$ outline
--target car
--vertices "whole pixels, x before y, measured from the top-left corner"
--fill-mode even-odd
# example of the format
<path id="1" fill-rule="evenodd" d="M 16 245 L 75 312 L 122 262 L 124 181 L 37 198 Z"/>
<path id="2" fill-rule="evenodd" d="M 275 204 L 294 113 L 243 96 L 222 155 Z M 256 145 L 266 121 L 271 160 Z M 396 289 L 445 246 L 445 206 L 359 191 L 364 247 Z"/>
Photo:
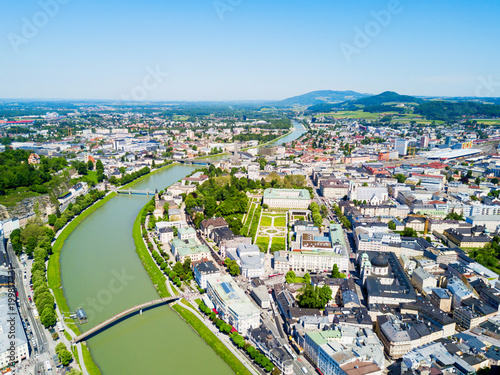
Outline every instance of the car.
<path id="1" fill-rule="evenodd" d="M 307 368 L 306 367 L 302 367 L 301 369 L 304 374 L 307 374 L 308 372 Z"/>

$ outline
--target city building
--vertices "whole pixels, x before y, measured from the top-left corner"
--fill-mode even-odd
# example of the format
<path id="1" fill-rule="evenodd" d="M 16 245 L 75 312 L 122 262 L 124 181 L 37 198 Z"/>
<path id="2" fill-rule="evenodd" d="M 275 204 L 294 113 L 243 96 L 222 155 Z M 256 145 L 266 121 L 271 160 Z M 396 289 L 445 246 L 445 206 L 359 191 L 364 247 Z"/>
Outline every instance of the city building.
<path id="1" fill-rule="evenodd" d="M 251 301 L 245 293 L 229 275 L 223 275 L 219 276 L 212 276 L 207 278 L 207 295 L 221 319 L 232 325 L 240 334 L 247 336 L 249 329 L 260 327 L 260 310 Z"/>
<path id="2" fill-rule="evenodd" d="M 476 227 L 469 228 L 456 228 L 446 229 L 443 233 L 448 239 L 456 245 L 460 247 L 471 248 L 482 248 L 487 244 L 491 242 L 491 238 L 486 234 L 484 233 L 485 227 Z"/>
<path id="3" fill-rule="evenodd" d="M 304 352 L 312 361 L 324 375 L 336 375 L 355 374 L 355 372 L 350 372 L 351 369 L 363 370 L 359 374 L 381 375 L 385 367 L 385 360 L 382 344 L 373 331 L 368 328 L 361 328 L 340 324 L 337 330 L 327 330 L 316 332 L 305 332 L 305 339 Z"/>
<path id="4" fill-rule="evenodd" d="M 187 226 L 189 227 L 186 227 L 178 229 L 178 237 L 180 240 L 195 239 L 196 237 L 196 231 L 193 227 Z"/>
<path id="5" fill-rule="evenodd" d="M 432 293 L 430 297 L 431 302 L 437 307 L 444 312 L 450 312 L 452 307 L 452 296 L 449 290 L 441 288 L 433 288 Z"/>
<path id="6" fill-rule="evenodd" d="M 276 258 L 284 255 L 283 253 L 275 254 L 275 270 L 280 272 L 282 271 L 293 270 L 297 272 L 312 272 L 331 271 L 335 263 L 338 267 L 340 272 L 344 273 L 348 271 L 348 266 L 349 258 L 343 230 L 341 225 L 337 224 L 331 224 L 328 237 L 323 236 L 319 236 L 315 233 L 304 232 L 302 233 L 297 233 L 297 240 L 291 244 L 291 251 L 287 252 L 288 263 L 281 260 L 276 261 Z"/>
<path id="7" fill-rule="evenodd" d="M 279 189 L 269 188 L 264 191 L 263 204 L 267 205 L 271 208 L 301 209 L 307 209 L 312 201 L 310 195 L 309 191 L 306 189 Z"/>
<path id="8" fill-rule="evenodd" d="M 221 273 L 218 267 L 211 261 L 202 261 L 204 262 L 196 263 L 193 267 L 193 274 L 195 280 L 202 289 L 207 289 L 207 279 L 212 276 L 220 276 Z"/>
<path id="9" fill-rule="evenodd" d="M 192 263 L 200 260 L 209 258 L 210 254 L 210 250 L 208 246 L 199 244 L 196 239 L 192 239 L 182 240 L 174 238 L 171 242 L 172 251 L 177 261 L 184 262 L 186 258 L 190 258 Z"/>
<path id="10" fill-rule="evenodd" d="M 435 276 L 430 274 L 422 268 L 418 268 L 413 271 L 412 275 L 412 279 L 411 279 L 417 290 L 425 294 L 426 295 L 430 295 L 433 291 L 431 290 L 437 286 L 437 280 Z"/>
<path id="11" fill-rule="evenodd" d="M 263 277 L 265 269 L 264 263 L 265 259 L 265 254 L 261 252 L 257 245 L 248 245 L 244 244 L 239 246 L 236 250 L 227 251 L 227 256 L 231 259 L 236 261 L 240 268 L 242 276 L 243 276 L 249 279 L 257 277 L 258 278 Z"/>
<path id="12" fill-rule="evenodd" d="M 261 327 L 249 330 L 249 334 L 248 335 L 252 343 L 277 366 L 284 375 L 293 375 L 293 358 L 284 347 L 274 336 L 271 331 L 262 326 Z"/>
<path id="13" fill-rule="evenodd" d="M 14 314 L 12 311 L 12 305 L 9 301 L 8 293 L 0 293 L 0 368 L 6 368 L 9 364 L 19 362 L 24 359 L 29 359 L 30 357 L 28 342 L 19 314 L 17 310 L 17 306 L 14 305 Z"/>

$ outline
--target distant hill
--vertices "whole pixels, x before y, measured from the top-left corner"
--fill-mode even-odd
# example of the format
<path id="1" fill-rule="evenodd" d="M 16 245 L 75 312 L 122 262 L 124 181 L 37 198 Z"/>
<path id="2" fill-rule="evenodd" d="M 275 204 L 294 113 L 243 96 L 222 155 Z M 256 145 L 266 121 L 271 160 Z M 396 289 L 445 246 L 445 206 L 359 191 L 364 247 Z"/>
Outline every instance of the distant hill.
<path id="1" fill-rule="evenodd" d="M 382 105 L 385 103 L 415 103 L 419 104 L 423 102 L 423 100 L 412 96 L 402 95 L 389 91 L 387 91 L 380 94 L 359 99 L 351 103 L 355 105 L 370 106 L 377 106 Z"/>
<path id="2" fill-rule="evenodd" d="M 277 106 L 283 107 L 296 106 L 294 105 L 305 106 L 310 106 L 323 103 L 338 103 L 360 99 L 366 97 L 367 95 L 352 91 L 340 91 L 324 90 L 320 90 L 289 98 L 276 103 Z"/>
<path id="3" fill-rule="evenodd" d="M 423 103 L 423 100 L 412 96 L 402 95 L 389 91 L 387 91 L 380 94 L 372 96 L 368 96 L 361 98 L 340 103 L 331 104 L 327 103 L 319 103 L 308 108 L 308 111 L 313 112 L 329 112 L 335 110 L 348 110 L 365 109 L 377 111 L 384 111 L 391 110 L 393 105 L 397 103 L 414 103 L 418 104 Z"/>

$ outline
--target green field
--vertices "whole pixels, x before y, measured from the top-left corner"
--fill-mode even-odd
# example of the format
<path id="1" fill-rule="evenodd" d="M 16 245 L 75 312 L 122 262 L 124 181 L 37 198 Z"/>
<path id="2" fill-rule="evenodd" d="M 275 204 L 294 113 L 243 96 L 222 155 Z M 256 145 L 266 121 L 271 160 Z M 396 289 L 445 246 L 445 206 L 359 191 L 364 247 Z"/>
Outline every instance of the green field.
<path id="1" fill-rule="evenodd" d="M 491 125 L 499 125 L 500 123 L 500 119 L 476 119 L 476 120 L 478 124 Z"/>
<path id="2" fill-rule="evenodd" d="M 262 216 L 260 225 L 266 227 L 268 227 L 272 225 L 272 219 L 270 217 L 266 216 Z"/>
<path id="3" fill-rule="evenodd" d="M 284 217 L 278 217 L 274 219 L 274 226 L 279 227 L 285 227 L 286 225 L 286 218 Z"/>
<path id="4" fill-rule="evenodd" d="M 270 238 L 268 237 L 257 237 L 257 240 L 255 244 L 258 246 L 261 252 L 267 252 L 268 247 Z"/>
<path id="5" fill-rule="evenodd" d="M 361 110 L 357 111 L 342 111 L 325 113 L 318 115 L 314 116 L 317 117 L 324 117 L 322 116 L 329 117 L 341 118 L 358 119 L 362 119 L 375 120 L 379 118 L 381 116 L 377 113 L 373 113 L 365 112 Z"/>
<path id="6" fill-rule="evenodd" d="M 283 237 L 274 237 L 272 241 L 270 252 L 273 253 L 276 251 L 285 250 L 285 238 Z"/>

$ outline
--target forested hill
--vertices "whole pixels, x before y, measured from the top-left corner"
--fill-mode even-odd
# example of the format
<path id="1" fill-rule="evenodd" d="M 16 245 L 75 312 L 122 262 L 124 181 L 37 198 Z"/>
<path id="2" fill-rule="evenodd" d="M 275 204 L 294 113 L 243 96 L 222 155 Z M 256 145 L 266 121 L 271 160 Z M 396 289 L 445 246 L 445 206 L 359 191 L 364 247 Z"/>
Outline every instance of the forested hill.
<path id="1" fill-rule="evenodd" d="M 48 190 L 44 184 L 52 180 L 52 172 L 56 172 L 67 166 L 67 161 L 63 158 L 49 158 L 41 157 L 41 164 L 37 166 L 28 164 L 28 159 L 30 152 L 23 150 L 13 150 L 9 149 L 4 152 L 0 153 L 0 195 L 5 195 L 8 189 L 15 189 L 19 187 L 27 187 L 31 190 L 38 193 L 47 193 Z"/>
<path id="2" fill-rule="evenodd" d="M 500 105 L 485 104 L 476 102 L 458 102 L 438 101 L 428 101 L 423 103 L 416 107 L 414 112 L 421 115 L 430 120 L 441 120 L 445 121 L 452 120 L 456 120 L 461 118 L 480 117 L 484 117 L 493 118 L 500 117 Z"/>
<path id="3" fill-rule="evenodd" d="M 296 105 L 307 106 L 324 103 L 336 103 L 359 99 L 367 96 L 366 94 L 362 94 L 354 91 L 340 91 L 324 90 L 320 90 L 289 98 L 286 99 L 275 104 L 277 105 L 275 106 L 284 107 Z"/>
<path id="4" fill-rule="evenodd" d="M 385 107 L 389 103 L 413 103 L 418 104 L 423 102 L 423 100 L 412 96 L 402 95 L 389 91 L 387 91 L 380 94 L 366 97 L 351 101 L 345 101 L 347 102 L 333 104 L 325 103 L 315 105 L 308 108 L 308 112 L 328 112 L 334 110 L 353 110 L 362 109 L 366 107 Z"/>

